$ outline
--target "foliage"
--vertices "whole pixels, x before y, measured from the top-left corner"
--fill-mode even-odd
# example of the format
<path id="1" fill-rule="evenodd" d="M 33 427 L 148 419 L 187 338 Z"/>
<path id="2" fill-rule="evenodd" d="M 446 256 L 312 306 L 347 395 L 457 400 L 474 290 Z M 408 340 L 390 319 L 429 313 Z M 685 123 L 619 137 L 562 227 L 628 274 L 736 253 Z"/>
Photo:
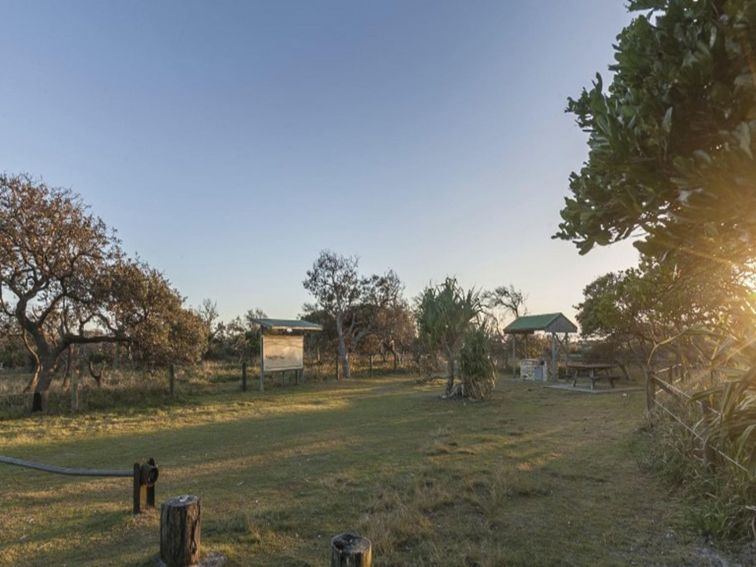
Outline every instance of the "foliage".
<path id="1" fill-rule="evenodd" d="M 660 421 L 652 427 L 643 428 L 642 433 L 648 437 L 638 449 L 637 457 L 642 467 L 652 469 L 668 482 L 671 487 L 680 491 L 692 504 L 687 516 L 692 528 L 710 538 L 721 541 L 744 540 L 756 535 L 753 531 L 754 513 L 749 507 L 756 497 L 756 484 L 741 471 L 732 467 L 710 467 L 696 457 L 700 452 L 700 440 L 672 421 Z"/>
<path id="2" fill-rule="evenodd" d="M 59 358 L 71 345 L 110 342 L 132 343 L 145 357 L 157 360 L 169 356 L 177 360 L 194 360 L 197 344 L 204 344 L 194 333 L 195 317 L 182 306 L 183 300 L 160 273 L 139 262 L 126 258 L 117 240 L 100 219 L 92 215 L 79 197 L 67 190 L 52 188 L 24 176 L 0 175 L 0 310 L 16 324 L 36 365 L 34 381 L 41 405 L 59 364 Z"/>
<path id="3" fill-rule="evenodd" d="M 219 315 L 216 302 L 206 298 L 202 302 L 196 311 L 202 322 L 205 331 L 206 339 L 206 345 L 207 349 L 202 357 L 207 359 L 212 358 L 214 347 L 217 347 L 218 338 L 223 329 L 223 324 L 219 319 Z"/>
<path id="4" fill-rule="evenodd" d="M 401 309 L 403 286 L 396 273 L 390 270 L 382 275 L 361 276 L 358 272 L 358 259 L 353 256 L 347 257 L 328 250 L 323 250 L 308 271 L 302 286 L 316 298 L 317 308 L 305 306 L 306 311 L 320 310 L 334 319 L 339 355 L 345 380 L 350 377 L 349 353 L 355 350 L 364 339 L 377 332 L 382 322 L 386 328 L 386 313 Z"/>
<path id="5" fill-rule="evenodd" d="M 694 277 L 686 277 L 676 266 L 645 259 L 637 268 L 604 275 L 591 282 L 584 290 L 584 299 L 577 307 L 577 318 L 584 336 L 605 340 L 616 349 L 631 353 L 635 362 L 641 364 L 652 363 L 651 354 L 663 356 L 672 352 L 676 357 L 707 364 L 712 354 L 711 333 L 747 335 L 754 310 L 753 293 L 735 279 L 729 279 L 727 270 L 703 270 Z M 702 265 L 712 268 L 709 263 L 702 261 Z"/>
<path id="6" fill-rule="evenodd" d="M 526 297 L 524 293 L 510 284 L 509 286 L 501 286 L 483 294 L 486 306 L 489 310 L 494 311 L 499 308 L 504 310 L 506 314 L 516 319 L 526 313 Z"/>
<path id="7" fill-rule="evenodd" d="M 756 236 L 756 192 L 753 185 L 756 178 L 756 89 L 753 64 L 756 47 L 756 4 L 749 0 L 637 0 L 630 3 L 630 10 L 646 10 L 618 35 L 612 83 L 605 92 L 601 76 L 576 99 L 570 99 L 567 110 L 576 115 L 579 126 L 589 133 L 589 156 L 581 171 L 570 178 L 571 197 L 567 199 L 557 237 L 574 241 L 583 254 L 597 244 L 602 245 L 629 237 L 639 229 L 645 237 L 635 245 L 647 255 L 658 257 L 682 252 L 743 269 L 752 261 Z"/>
<path id="8" fill-rule="evenodd" d="M 442 284 L 427 286 L 417 299 L 416 315 L 419 338 L 430 352 L 441 352 L 445 355 L 449 369 L 446 394 L 451 394 L 454 383 L 454 365 L 465 336 L 475 319 L 481 314 L 483 310 L 480 293 L 473 289 L 465 291 L 459 284 L 455 278 L 447 277 Z"/>
<path id="9" fill-rule="evenodd" d="M 460 371 L 463 385 L 464 395 L 470 398 L 480 400 L 488 398 L 493 391 L 495 384 L 495 369 L 491 359 L 491 337 L 485 325 L 479 325 L 472 328 L 466 333 L 459 357 L 460 361 Z"/>
<path id="10" fill-rule="evenodd" d="M 508 367 L 516 362 L 510 359 L 513 355 L 513 342 L 518 342 L 518 336 L 504 333 L 505 324 L 508 320 L 515 319 L 527 313 L 526 294 L 511 284 L 497 287 L 492 291 L 483 292 L 483 300 L 485 307 L 485 314 L 487 323 L 490 329 L 496 336 L 492 346 L 495 358 L 503 361 Z M 526 341 L 519 341 L 524 343 L 531 347 Z M 524 349 L 520 346 L 519 353 Z"/>
<path id="11" fill-rule="evenodd" d="M 756 481 L 756 373 L 753 366 L 741 379 L 723 382 L 707 390 L 697 393 L 693 398 L 694 402 L 704 401 L 714 410 L 703 417 L 698 428 L 705 435 L 706 442 L 723 450 L 750 471 L 751 478 Z"/>

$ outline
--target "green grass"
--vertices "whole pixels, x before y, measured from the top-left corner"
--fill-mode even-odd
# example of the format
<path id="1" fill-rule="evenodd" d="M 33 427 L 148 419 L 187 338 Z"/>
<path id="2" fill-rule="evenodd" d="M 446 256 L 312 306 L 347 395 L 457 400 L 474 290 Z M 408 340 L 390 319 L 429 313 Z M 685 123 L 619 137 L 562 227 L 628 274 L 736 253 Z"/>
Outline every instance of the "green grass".
<path id="1" fill-rule="evenodd" d="M 441 384 L 418 383 L 409 376 L 391 376 L 340 384 L 315 384 L 260 392 L 204 394 L 170 406 L 96 411 L 75 417 L 51 416 L 0 421 L 0 453 L 59 465 L 121 468 L 153 455 L 161 467 L 157 500 L 189 492 L 203 497 L 203 552 L 220 551 L 229 557 L 231 565 L 326 565 L 330 536 L 352 529 L 373 539 L 376 565 L 628 565 L 704 565 L 695 537 L 685 530 L 686 506 L 634 462 L 633 445 L 643 414 L 641 393 L 586 396 L 502 381 L 490 402 L 472 403 L 439 400 Z M 81 479 L 52 475 L 0 465 L 0 565 L 152 565 L 158 549 L 158 513 L 130 516 L 130 479 Z"/>

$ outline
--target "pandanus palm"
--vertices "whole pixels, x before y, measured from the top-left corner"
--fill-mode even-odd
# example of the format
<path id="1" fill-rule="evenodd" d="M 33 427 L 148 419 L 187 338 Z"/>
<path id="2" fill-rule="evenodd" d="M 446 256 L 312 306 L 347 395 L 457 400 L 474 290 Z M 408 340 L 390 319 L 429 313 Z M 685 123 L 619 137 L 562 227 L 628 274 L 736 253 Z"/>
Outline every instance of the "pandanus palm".
<path id="1" fill-rule="evenodd" d="M 454 383 L 454 362 L 462 345 L 464 337 L 475 319 L 483 311 L 479 292 L 473 289 L 467 291 L 463 290 L 455 278 L 447 277 L 441 285 L 427 287 L 418 298 L 417 317 L 418 333 L 431 350 L 443 352 L 447 359 L 448 369 L 447 394 L 451 393 Z"/>

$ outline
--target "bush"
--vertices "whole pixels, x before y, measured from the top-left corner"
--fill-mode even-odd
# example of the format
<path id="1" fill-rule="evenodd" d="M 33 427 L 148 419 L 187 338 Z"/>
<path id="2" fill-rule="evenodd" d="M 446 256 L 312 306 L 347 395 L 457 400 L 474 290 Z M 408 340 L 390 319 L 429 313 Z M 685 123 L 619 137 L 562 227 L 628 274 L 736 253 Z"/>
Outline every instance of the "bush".
<path id="1" fill-rule="evenodd" d="M 495 369 L 491 357 L 491 339 L 487 330 L 483 325 L 471 329 L 466 335 L 460 354 L 460 367 L 462 379 L 464 397 L 475 399 L 484 399 L 490 396 L 495 386 Z"/>

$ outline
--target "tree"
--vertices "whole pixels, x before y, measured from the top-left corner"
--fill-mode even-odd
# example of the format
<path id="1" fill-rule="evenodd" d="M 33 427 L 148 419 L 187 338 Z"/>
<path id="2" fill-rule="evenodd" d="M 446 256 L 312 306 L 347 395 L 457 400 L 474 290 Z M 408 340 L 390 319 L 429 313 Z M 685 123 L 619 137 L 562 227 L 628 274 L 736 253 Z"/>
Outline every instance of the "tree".
<path id="1" fill-rule="evenodd" d="M 214 343 L 223 327 L 219 319 L 219 315 L 216 302 L 206 298 L 201 303 L 197 310 L 197 314 L 201 319 L 205 329 L 207 349 L 203 355 L 204 359 L 209 357 Z"/>
<path id="2" fill-rule="evenodd" d="M 48 389 L 58 368 L 60 356 L 73 345 L 126 342 L 136 342 L 144 347 L 160 343 L 154 339 L 171 326 L 167 340 L 176 341 L 188 329 L 190 316 L 181 309 L 182 300 L 161 274 L 125 257 L 117 240 L 100 219 L 92 215 L 77 195 L 67 190 L 52 188 L 24 176 L 0 175 L 0 310 L 15 321 L 22 335 L 25 345 L 35 364 L 35 374 L 30 386 L 35 390 L 33 410 L 45 409 Z"/>
<path id="3" fill-rule="evenodd" d="M 463 290 L 455 278 L 447 277 L 442 284 L 426 287 L 417 300 L 416 318 L 419 337 L 431 351 L 441 351 L 446 356 L 448 367 L 448 376 L 445 395 L 451 395 L 454 386 L 455 372 L 455 361 L 462 346 L 465 335 L 475 320 L 482 312 L 481 295 L 473 289 L 467 291 Z"/>
<path id="4" fill-rule="evenodd" d="M 753 63 L 756 52 L 756 3 L 749 0 L 636 0 L 629 2 L 630 10 L 646 10 L 618 35 L 612 83 L 605 92 L 601 76 L 576 99 L 570 99 L 566 110 L 576 115 L 578 125 L 588 133 L 589 156 L 579 173 L 573 173 L 570 180 L 571 197 L 567 199 L 557 237 L 575 242 L 582 254 L 594 247 L 639 235 L 636 245 L 645 255 L 678 263 L 681 270 L 693 270 L 700 259 L 716 262 L 722 268 L 749 272 L 743 277 L 753 277 L 756 257 L 756 163 L 756 74 Z"/>
<path id="5" fill-rule="evenodd" d="M 603 275 L 585 287 L 583 300 L 577 307 L 577 318 L 584 336 L 603 340 L 609 352 L 614 352 L 617 359 L 626 358 L 623 353 L 631 353 L 631 359 L 647 371 L 653 356 L 674 356 L 681 365 L 695 359 L 698 364 L 710 365 L 714 349 L 709 338 L 714 335 L 728 336 L 732 329 L 742 328 L 752 320 L 752 316 L 733 309 L 733 304 L 740 305 L 740 299 L 751 293 L 746 287 L 738 288 L 736 282 L 727 280 L 722 274 L 712 270 L 707 277 L 688 278 L 680 276 L 673 266 L 645 259 L 637 268 Z"/>
<path id="6" fill-rule="evenodd" d="M 349 353 L 356 348 L 359 342 L 375 330 L 381 312 L 400 302 L 403 287 L 397 275 L 391 270 L 382 275 L 360 276 L 358 272 L 358 259 L 353 256 L 347 257 L 324 249 L 306 275 L 303 285 L 315 298 L 320 309 L 335 319 L 339 359 L 345 380 L 350 378 Z"/>
<path id="7" fill-rule="evenodd" d="M 488 317 L 492 328 L 499 336 L 499 354 L 504 354 L 507 360 L 510 349 L 511 351 L 513 365 L 516 352 L 516 345 L 517 335 L 513 334 L 508 336 L 512 349 L 504 348 L 507 342 L 503 332 L 501 310 L 504 317 L 512 317 L 516 319 L 527 312 L 525 294 L 511 285 L 500 286 L 489 292 L 484 293 L 483 297 L 486 305 Z M 528 344 L 527 336 L 524 336 L 526 351 Z"/>
<path id="8" fill-rule="evenodd" d="M 487 306 L 492 311 L 498 308 L 504 309 L 506 313 L 517 319 L 527 311 L 525 306 L 526 298 L 523 292 L 510 284 L 509 286 L 501 286 L 496 288 L 492 291 L 484 294 Z"/>
<path id="9" fill-rule="evenodd" d="M 496 376 L 495 369 L 491 356 L 491 337 L 485 325 L 481 324 L 472 326 L 465 335 L 463 345 L 460 351 L 460 371 L 462 380 L 460 396 L 479 400 L 487 399 L 491 394 L 495 386 Z"/>

